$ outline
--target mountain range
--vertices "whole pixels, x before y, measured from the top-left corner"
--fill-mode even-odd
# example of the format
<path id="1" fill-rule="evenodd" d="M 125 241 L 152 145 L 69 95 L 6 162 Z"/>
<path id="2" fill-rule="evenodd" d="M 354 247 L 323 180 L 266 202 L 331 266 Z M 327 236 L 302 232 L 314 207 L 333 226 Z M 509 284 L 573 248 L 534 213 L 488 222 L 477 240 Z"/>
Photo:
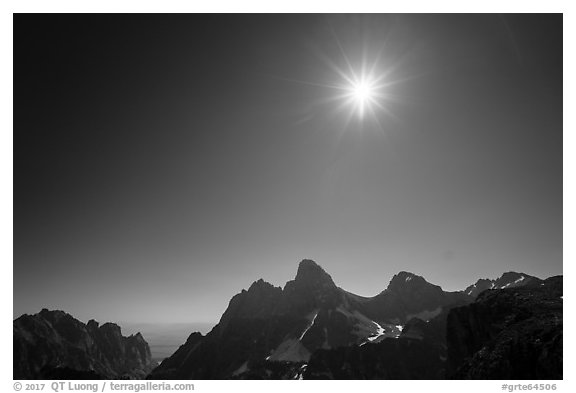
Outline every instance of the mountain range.
<path id="1" fill-rule="evenodd" d="M 14 321 L 14 379 L 77 377 L 81 379 L 110 378 L 187 379 L 542 379 L 562 379 L 562 275 L 544 280 L 523 273 L 507 272 L 497 279 L 480 279 L 462 291 L 449 292 L 417 275 L 403 271 L 393 276 L 385 290 L 373 297 L 363 297 L 339 288 L 328 273 L 314 261 L 305 259 L 300 262 L 295 278 L 280 288 L 260 279 L 233 297 L 217 325 L 206 336 L 196 331 L 170 356 L 153 368 L 148 345 L 140 334 L 123 337 L 118 326 L 110 323 L 100 326 L 94 320 L 85 325 L 64 312 L 44 310 L 35 315 L 24 315 Z"/>
<path id="2" fill-rule="evenodd" d="M 336 286 L 330 275 L 312 260 L 303 260 L 299 265 L 296 277 L 281 288 L 259 280 L 232 298 L 219 323 L 205 336 L 196 332 L 170 357 L 162 362 L 148 377 L 152 379 L 216 379 L 235 378 L 264 379 L 324 379 L 328 378 L 424 379 L 447 378 L 458 373 L 458 369 L 448 357 L 455 352 L 448 347 L 453 341 L 447 340 L 446 332 L 457 328 L 448 325 L 453 319 L 448 317 L 451 313 L 485 300 L 479 295 L 484 291 L 497 293 L 527 287 L 532 291 L 542 291 L 546 288 L 561 285 L 561 279 L 550 283 L 522 273 L 509 272 L 496 280 L 483 279 L 463 291 L 448 292 L 417 275 L 403 271 L 393 277 L 385 290 L 373 297 L 364 297 L 356 295 Z M 561 334 L 561 301 L 556 292 L 546 292 L 556 304 L 560 304 L 560 318 L 553 328 Z M 475 325 L 466 327 L 474 330 Z"/>

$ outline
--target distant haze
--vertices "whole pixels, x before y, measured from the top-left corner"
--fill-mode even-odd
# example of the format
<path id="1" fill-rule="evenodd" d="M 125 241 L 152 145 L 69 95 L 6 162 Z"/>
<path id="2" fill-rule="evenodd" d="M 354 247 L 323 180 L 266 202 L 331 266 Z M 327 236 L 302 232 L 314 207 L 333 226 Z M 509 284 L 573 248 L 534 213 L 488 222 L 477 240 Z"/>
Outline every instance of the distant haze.
<path id="1" fill-rule="evenodd" d="M 337 285 L 358 295 L 372 296 L 385 289 L 393 274 L 405 269 L 449 290 L 461 290 L 480 278 L 495 278 L 512 269 L 543 278 L 562 272 L 562 15 L 126 15 L 23 15 L 14 15 L 14 317 L 46 308 L 65 310 L 82 321 L 167 322 L 218 322 L 231 297 L 260 277 L 279 287 L 294 277 L 300 259 L 314 259 L 331 275 Z M 345 66 L 341 52 L 347 53 L 354 67 L 380 50 L 390 84 L 382 110 L 362 121 L 339 107 L 327 85 L 339 79 L 329 61 Z"/>
<path id="2" fill-rule="evenodd" d="M 154 361 L 160 361 L 170 356 L 185 342 L 192 332 L 199 332 L 205 335 L 214 327 L 215 323 L 155 323 L 139 323 L 118 321 L 122 330 L 122 334 L 126 336 L 140 332 L 148 343 L 150 347 L 152 359 Z"/>

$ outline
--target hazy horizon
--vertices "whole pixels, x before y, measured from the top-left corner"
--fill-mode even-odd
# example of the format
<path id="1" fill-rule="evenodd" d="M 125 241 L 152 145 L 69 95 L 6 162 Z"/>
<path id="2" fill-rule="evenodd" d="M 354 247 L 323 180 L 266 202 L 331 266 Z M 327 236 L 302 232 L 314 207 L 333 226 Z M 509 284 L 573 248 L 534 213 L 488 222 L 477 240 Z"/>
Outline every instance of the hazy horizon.
<path id="1" fill-rule="evenodd" d="M 517 271 L 543 278 L 563 273 L 562 149 L 563 141 L 562 14 L 379 14 L 359 15 L 285 14 L 97 15 L 15 14 L 14 19 L 14 317 L 46 308 L 64 310 L 80 320 L 139 322 L 217 323 L 232 297 L 260 277 L 278 287 L 293 279 L 301 259 L 314 259 L 344 290 L 370 297 L 385 289 L 394 274 L 408 270 L 449 291 L 462 290 L 480 278 L 496 278 L 506 271 Z M 335 94 L 351 70 L 359 70 L 372 65 L 384 88 L 363 114 Z"/>
<path id="2" fill-rule="evenodd" d="M 225 310 L 231 297 L 243 290 L 247 290 L 252 283 L 257 281 L 263 277 L 259 277 L 243 287 L 238 289 L 224 304 L 219 305 L 222 311 L 215 320 L 197 320 L 193 319 L 185 320 L 172 319 L 168 321 L 163 320 L 159 321 L 151 321 L 146 319 L 122 320 L 99 319 L 90 314 L 89 310 L 79 310 L 75 313 L 65 309 L 60 309 L 70 314 L 81 322 L 86 323 L 91 319 L 94 319 L 101 324 L 108 322 L 117 323 L 122 329 L 123 335 L 138 333 L 140 327 L 148 325 L 155 327 L 164 326 L 168 327 L 177 325 L 182 326 L 194 326 L 189 332 L 198 331 L 205 334 L 218 323 L 221 315 Z M 468 286 L 474 284 L 476 280 L 485 278 L 488 279 L 496 279 L 510 270 L 505 270 L 493 276 L 479 277 L 467 283 L 463 287 L 451 288 L 447 288 L 439 283 L 431 281 L 424 277 L 430 284 L 439 285 L 444 291 L 459 291 L 463 290 Z M 385 289 L 394 275 L 401 271 L 397 271 L 384 284 L 381 290 L 370 294 L 353 292 L 339 284 L 338 278 L 332 277 L 336 285 L 341 288 L 356 295 L 367 297 L 375 296 Z M 47 308 L 51 310 L 56 310 L 61 308 L 42 307 L 36 310 L 28 311 L 21 313 L 14 313 L 13 318 L 15 319 L 24 314 L 35 314 L 43 308 Z M 284 288 L 286 282 L 294 279 L 298 262 L 295 266 L 294 275 L 282 283 L 276 283 L 265 280 L 276 287 Z M 552 274 L 549 276 L 543 276 L 537 277 L 543 279 L 556 275 Z M 524 273 L 534 275 L 529 272 L 523 271 L 517 273 Z M 419 275 L 417 272 L 410 272 Z"/>

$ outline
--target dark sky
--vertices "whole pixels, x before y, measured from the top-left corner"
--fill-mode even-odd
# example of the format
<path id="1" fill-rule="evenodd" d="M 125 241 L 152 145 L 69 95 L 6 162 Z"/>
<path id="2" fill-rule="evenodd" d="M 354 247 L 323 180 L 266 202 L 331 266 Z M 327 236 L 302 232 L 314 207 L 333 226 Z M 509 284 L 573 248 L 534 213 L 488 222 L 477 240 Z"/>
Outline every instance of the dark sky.
<path id="1" fill-rule="evenodd" d="M 480 277 L 496 277 L 510 269 L 544 277 L 562 273 L 562 15 L 373 15 L 14 15 L 14 315 L 37 312 L 43 307 L 63 309 L 84 320 L 216 322 L 232 296 L 260 277 L 279 286 L 294 277 L 299 259 L 312 258 L 323 266 L 341 288 L 369 297 L 383 290 L 394 273 L 409 270 L 449 290 L 462 289 Z M 342 82 L 330 64 L 345 68 L 344 53 L 354 69 L 382 54 L 377 70 L 389 85 L 380 103 L 384 108 L 362 119 L 334 100 L 334 90 L 324 85 Z"/>

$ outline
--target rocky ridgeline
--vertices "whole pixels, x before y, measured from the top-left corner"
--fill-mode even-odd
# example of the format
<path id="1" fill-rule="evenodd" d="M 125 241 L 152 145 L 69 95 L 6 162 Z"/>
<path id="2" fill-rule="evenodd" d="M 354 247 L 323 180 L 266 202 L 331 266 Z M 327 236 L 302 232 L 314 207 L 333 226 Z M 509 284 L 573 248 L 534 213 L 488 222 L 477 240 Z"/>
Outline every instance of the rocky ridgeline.
<path id="1" fill-rule="evenodd" d="M 510 272 L 495 280 L 480 280 L 463 291 L 449 292 L 410 272 L 401 272 L 394 276 L 385 290 L 372 298 L 355 295 L 337 287 L 329 274 L 313 261 L 304 259 L 300 264 L 295 278 L 281 288 L 259 280 L 233 297 L 219 324 L 205 336 L 195 332 L 180 348 L 149 375 L 151 379 L 431 379 L 458 378 L 490 378 L 496 375 L 488 372 L 485 365 L 496 358 L 504 362 L 518 359 L 506 353 L 485 358 L 492 348 L 502 349 L 499 338 L 520 332 L 511 348 L 524 354 L 522 345 L 529 345 L 531 356 L 524 364 L 525 370 L 539 369 L 538 373 L 527 371 L 522 375 L 512 371 L 503 373 L 511 379 L 525 375 L 546 378 L 561 374 L 561 300 L 558 296 L 551 303 L 537 294 L 559 285 L 558 280 L 546 281 L 525 274 Z M 537 336 L 538 328 L 526 328 L 526 324 L 537 322 L 537 316 L 522 319 L 523 307 L 553 313 L 555 324 L 549 326 L 551 336 Z M 485 336 L 475 328 L 493 323 L 482 318 L 498 316 L 507 321 L 512 317 L 517 323 L 509 325 L 502 337 L 494 333 L 495 326 L 502 326 L 500 321 L 490 328 L 495 336 Z M 486 303 L 486 310 L 472 322 L 462 315 L 475 314 L 489 298 L 495 303 Z M 500 312 L 491 315 L 490 308 L 501 304 Z M 541 347 L 530 346 L 529 342 L 543 343 Z M 542 359 L 552 360 L 548 366 L 542 365 Z M 514 303 L 506 300 L 511 296 L 519 301 Z M 559 313 L 549 309 L 559 306 Z M 518 297 L 520 292 L 527 298 Z"/>
<path id="2" fill-rule="evenodd" d="M 140 333 L 126 337 L 122 336 L 120 327 L 112 323 L 101 324 L 91 319 L 86 325 L 63 311 L 50 311 L 44 308 L 40 313 L 33 315 L 24 315 L 13 321 L 13 379 L 143 379 L 150 372 L 152 365 L 149 346 Z"/>
<path id="3" fill-rule="evenodd" d="M 355 295 L 337 287 L 330 275 L 312 260 L 304 260 L 299 264 L 295 279 L 287 282 L 283 289 L 259 280 L 232 298 L 218 325 L 204 337 L 197 334 L 194 340 L 189 340 L 152 372 L 149 379 L 166 379 L 279 378 L 301 378 L 308 364 L 317 352 L 371 345 L 400 335 L 402 327 L 411 319 L 418 317 L 427 321 L 453 306 L 469 303 L 473 299 L 461 292 L 445 292 L 438 286 L 429 283 L 421 277 L 407 272 L 402 272 L 393 277 L 386 290 L 372 298 Z"/>
<path id="4" fill-rule="evenodd" d="M 460 379 L 562 379 L 563 347 L 563 285 L 562 276 L 557 276 L 544 280 L 534 280 L 525 286 L 486 291 L 480 294 L 474 304 L 452 310 L 448 316 L 447 333 L 448 355 L 448 377 Z"/>
<path id="5" fill-rule="evenodd" d="M 14 379 L 54 379 L 141 378 L 158 379 L 451 379 L 562 379 L 562 276 L 542 280 L 522 273 L 509 272 L 494 280 L 482 279 L 462 291 L 449 292 L 417 275 L 403 271 L 393 277 L 385 290 L 373 297 L 358 296 L 339 288 L 328 273 L 312 260 L 303 260 L 299 265 L 295 278 L 282 287 L 276 287 L 260 279 L 233 297 L 217 325 L 206 335 L 194 332 L 172 355 L 151 371 L 150 349 L 140 334 L 123 337 L 119 326 L 109 323 L 101 325 L 92 320 L 85 325 L 64 312 L 44 310 L 37 315 L 25 315 L 14 321 Z"/>

